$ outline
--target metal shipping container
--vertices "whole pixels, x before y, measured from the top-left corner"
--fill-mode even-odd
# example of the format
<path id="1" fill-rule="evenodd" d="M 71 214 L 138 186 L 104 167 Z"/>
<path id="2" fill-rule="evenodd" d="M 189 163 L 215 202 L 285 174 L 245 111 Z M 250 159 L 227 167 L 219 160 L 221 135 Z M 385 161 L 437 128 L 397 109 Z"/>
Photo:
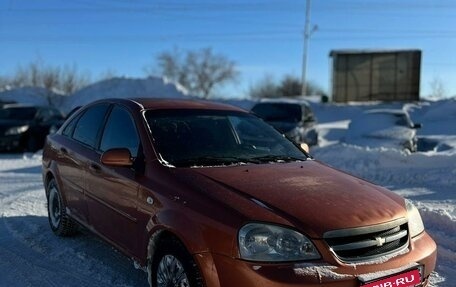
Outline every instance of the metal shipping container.
<path id="1" fill-rule="evenodd" d="M 329 53 L 332 60 L 332 101 L 337 102 L 360 101 L 419 101 L 420 83 L 421 55 L 421 50 L 334 50 Z"/>

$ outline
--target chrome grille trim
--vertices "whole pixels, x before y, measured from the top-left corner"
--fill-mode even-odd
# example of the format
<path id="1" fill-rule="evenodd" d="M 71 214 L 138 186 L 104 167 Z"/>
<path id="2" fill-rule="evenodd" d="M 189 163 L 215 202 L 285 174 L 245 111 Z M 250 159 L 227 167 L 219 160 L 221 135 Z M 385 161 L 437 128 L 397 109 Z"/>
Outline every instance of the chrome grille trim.
<path id="1" fill-rule="evenodd" d="M 379 245 L 379 240 L 375 239 L 371 240 L 366 240 L 347 244 L 337 245 L 333 245 L 332 248 L 334 251 L 351 250 L 364 248 L 376 246 L 382 246 L 383 244 L 391 242 L 402 238 L 408 235 L 408 232 L 405 230 L 403 230 L 391 236 L 383 237 L 379 237 L 385 241 Z"/>
<path id="2" fill-rule="evenodd" d="M 346 229 L 342 229 L 329 231 L 324 233 L 323 238 L 345 237 L 365 234 L 368 233 L 378 232 L 398 226 L 406 223 L 409 221 L 405 218 L 401 218 L 386 223 L 375 225 L 360 227 Z"/>
<path id="3" fill-rule="evenodd" d="M 324 234 L 324 239 L 329 246 L 332 253 L 339 259 L 344 262 L 351 262 L 370 261 L 380 257 L 393 255 L 403 251 L 409 246 L 409 237 L 407 219 L 403 218 L 386 223 L 371 226 L 329 231 Z"/>

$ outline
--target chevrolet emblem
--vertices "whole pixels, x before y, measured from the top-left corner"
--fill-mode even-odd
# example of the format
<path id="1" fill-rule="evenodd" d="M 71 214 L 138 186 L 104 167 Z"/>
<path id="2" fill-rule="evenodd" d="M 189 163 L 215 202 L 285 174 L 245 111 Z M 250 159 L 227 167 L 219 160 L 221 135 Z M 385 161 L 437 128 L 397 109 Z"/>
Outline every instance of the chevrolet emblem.
<path id="1" fill-rule="evenodd" d="M 375 239 L 377 243 L 376 245 L 379 247 L 383 246 L 386 242 L 386 239 L 381 237 L 376 237 Z"/>

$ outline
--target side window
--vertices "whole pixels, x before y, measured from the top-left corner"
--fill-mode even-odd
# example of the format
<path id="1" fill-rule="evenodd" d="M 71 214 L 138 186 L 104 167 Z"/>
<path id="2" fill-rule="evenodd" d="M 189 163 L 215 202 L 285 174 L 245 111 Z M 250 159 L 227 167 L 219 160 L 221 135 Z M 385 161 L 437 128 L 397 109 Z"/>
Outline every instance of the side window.
<path id="1" fill-rule="evenodd" d="M 100 149 L 103 152 L 109 149 L 114 148 L 128 148 L 132 156 L 136 157 L 138 153 L 139 141 L 139 137 L 133 120 L 128 111 L 120 107 L 116 106 L 113 109 L 110 115 L 105 128 L 101 142 Z"/>
<path id="2" fill-rule="evenodd" d="M 314 120 L 314 116 L 312 111 L 308 106 L 304 105 L 303 108 L 304 106 L 304 120 L 307 121 L 312 121 Z"/>
<path id="3" fill-rule="evenodd" d="M 78 121 L 80 117 L 81 116 L 76 116 L 78 117 L 73 118 L 65 127 L 62 132 L 63 135 L 69 137 L 71 137 L 75 128 L 76 124 Z"/>
<path id="4" fill-rule="evenodd" d="M 105 116 L 107 110 L 109 106 L 108 104 L 101 104 L 92 107 L 85 111 L 78 121 L 74 130 L 73 137 L 75 140 L 95 148 L 97 136 L 103 123 Z"/>

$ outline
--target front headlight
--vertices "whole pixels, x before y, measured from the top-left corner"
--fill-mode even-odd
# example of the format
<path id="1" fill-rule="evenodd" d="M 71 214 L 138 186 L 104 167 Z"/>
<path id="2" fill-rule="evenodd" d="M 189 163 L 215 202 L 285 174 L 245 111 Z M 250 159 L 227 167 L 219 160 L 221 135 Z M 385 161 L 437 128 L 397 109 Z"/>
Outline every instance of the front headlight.
<path id="1" fill-rule="evenodd" d="M 28 124 L 23 126 L 13 127 L 6 130 L 5 135 L 18 135 L 26 132 L 29 128 Z"/>
<path id="2" fill-rule="evenodd" d="M 274 225 L 258 223 L 248 223 L 239 230 L 238 240 L 241 258 L 247 260 L 254 261 L 273 262 L 296 261 L 309 260 L 321 258 L 319 254 L 312 242 L 305 236 L 293 230 Z"/>
<path id="3" fill-rule="evenodd" d="M 412 237 L 414 237 L 418 235 L 424 231 L 424 225 L 422 221 L 422 219 L 418 210 L 413 204 L 411 201 L 406 199 L 405 201 L 408 215 L 408 223 L 410 235 Z"/>

